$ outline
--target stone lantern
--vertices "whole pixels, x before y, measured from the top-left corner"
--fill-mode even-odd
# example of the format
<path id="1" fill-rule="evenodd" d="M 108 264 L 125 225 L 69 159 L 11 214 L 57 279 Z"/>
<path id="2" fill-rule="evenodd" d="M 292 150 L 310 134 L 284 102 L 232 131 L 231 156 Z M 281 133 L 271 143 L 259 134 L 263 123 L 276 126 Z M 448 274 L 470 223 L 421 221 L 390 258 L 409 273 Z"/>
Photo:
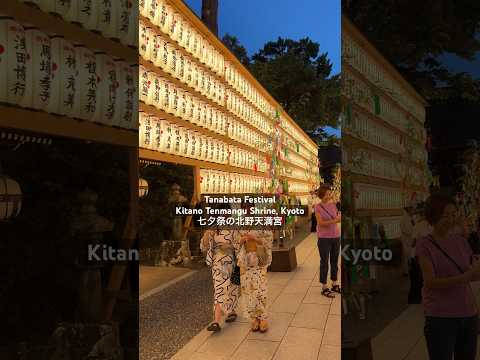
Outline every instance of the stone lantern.
<path id="1" fill-rule="evenodd" d="M 79 303 L 81 320 L 86 323 L 96 323 L 101 321 L 103 305 L 101 270 L 103 266 L 102 262 L 110 259 L 97 259 L 102 256 L 102 251 L 96 251 L 96 256 L 90 260 L 91 249 L 103 245 L 104 234 L 113 230 L 114 224 L 107 219 L 97 214 L 96 204 L 98 199 L 98 194 L 87 188 L 76 196 L 80 204 L 78 216 L 74 217 L 71 227 L 80 250 L 77 264 L 80 270 L 79 298 Z"/>

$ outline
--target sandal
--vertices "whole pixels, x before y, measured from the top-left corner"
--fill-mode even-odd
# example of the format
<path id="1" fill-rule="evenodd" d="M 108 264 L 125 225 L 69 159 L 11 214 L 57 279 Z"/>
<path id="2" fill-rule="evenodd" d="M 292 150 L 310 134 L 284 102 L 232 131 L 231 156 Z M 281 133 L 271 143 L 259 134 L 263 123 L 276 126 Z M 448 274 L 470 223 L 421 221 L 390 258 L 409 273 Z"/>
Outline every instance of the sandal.
<path id="1" fill-rule="evenodd" d="M 254 332 L 260 331 L 259 330 L 259 322 L 256 318 L 252 323 L 251 327 L 251 331 Z"/>
<path id="2" fill-rule="evenodd" d="M 268 331 L 268 324 L 265 320 L 261 320 L 260 323 L 259 327 L 259 331 L 262 333 L 264 333 Z"/>
<path id="3" fill-rule="evenodd" d="M 235 321 L 237 319 L 237 315 L 236 313 L 232 313 L 228 315 L 225 321 L 226 323 L 230 323 Z"/>
<path id="4" fill-rule="evenodd" d="M 334 292 L 341 294 L 341 289 L 339 285 L 334 285 L 333 287 L 332 285 L 331 291 Z"/>
<path id="5" fill-rule="evenodd" d="M 220 323 L 214 322 L 208 326 L 207 329 L 209 331 L 213 332 L 217 332 L 221 330 L 221 328 L 219 324 Z"/>
<path id="6" fill-rule="evenodd" d="M 322 290 L 321 294 L 326 297 L 329 298 L 335 298 L 335 296 L 333 295 L 331 290 L 327 288 L 326 288 Z"/>

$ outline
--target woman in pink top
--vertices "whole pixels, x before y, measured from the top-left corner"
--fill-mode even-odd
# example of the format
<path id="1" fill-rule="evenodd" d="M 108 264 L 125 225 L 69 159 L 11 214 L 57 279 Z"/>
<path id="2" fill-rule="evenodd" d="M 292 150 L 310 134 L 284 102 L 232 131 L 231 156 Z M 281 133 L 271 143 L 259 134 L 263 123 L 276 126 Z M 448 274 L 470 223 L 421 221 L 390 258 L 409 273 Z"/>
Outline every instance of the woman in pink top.
<path id="1" fill-rule="evenodd" d="M 472 253 L 466 238 L 464 228 L 459 228 L 458 224 L 463 224 L 463 220 L 459 218 L 457 209 L 454 202 L 448 197 L 441 195 L 433 195 L 426 201 L 425 212 L 425 218 L 433 228 L 432 233 L 418 241 L 416 247 L 416 254 L 423 274 L 424 284 L 422 291 L 424 309 L 426 318 L 424 331 L 430 360 L 474 360 L 476 355 L 478 317 L 474 296 L 469 282 L 479 280 L 480 268 L 478 264 L 473 266 L 471 261 Z"/>
<path id="2" fill-rule="evenodd" d="M 322 200 L 315 207 L 315 213 L 317 221 L 317 233 L 318 241 L 317 243 L 320 255 L 320 282 L 322 285 L 322 295 L 330 298 L 334 298 L 334 292 L 340 293 L 340 288 L 337 284 L 338 262 L 340 247 L 340 233 L 339 224 L 341 221 L 341 216 L 336 205 L 332 200 L 331 187 L 325 184 L 320 187 L 317 191 L 317 195 Z M 330 275 L 332 283 L 332 287 L 330 290 L 327 285 L 327 278 L 329 263 L 330 261 Z"/>

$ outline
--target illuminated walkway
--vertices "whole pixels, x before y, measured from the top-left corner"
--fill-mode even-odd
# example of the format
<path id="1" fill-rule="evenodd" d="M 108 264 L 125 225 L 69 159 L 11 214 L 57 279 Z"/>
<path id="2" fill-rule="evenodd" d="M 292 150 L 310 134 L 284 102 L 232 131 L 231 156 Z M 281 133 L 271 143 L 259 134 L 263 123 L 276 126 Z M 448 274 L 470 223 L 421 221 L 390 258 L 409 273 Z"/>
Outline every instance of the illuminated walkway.
<path id="1" fill-rule="evenodd" d="M 204 329 L 177 353 L 172 359 L 177 360 L 196 360 L 245 359 L 266 360 L 270 359 L 281 360 L 340 360 L 341 301 L 338 295 L 333 301 L 321 296 L 318 278 L 319 260 L 315 234 L 311 234 L 296 247 L 298 267 L 293 273 L 268 273 L 269 296 L 270 328 L 268 332 L 264 334 L 250 332 L 250 322 L 241 316 L 235 323 L 222 325 L 222 330 L 216 334 L 210 333 Z"/>

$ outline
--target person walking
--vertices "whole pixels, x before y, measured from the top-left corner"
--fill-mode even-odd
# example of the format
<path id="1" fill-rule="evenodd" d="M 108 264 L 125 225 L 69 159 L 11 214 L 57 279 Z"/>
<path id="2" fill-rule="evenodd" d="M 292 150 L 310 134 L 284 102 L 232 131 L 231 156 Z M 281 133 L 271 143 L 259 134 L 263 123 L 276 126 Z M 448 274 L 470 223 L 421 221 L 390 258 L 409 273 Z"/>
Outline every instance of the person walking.
<path id="1" fill-rule="evenodd" d="M 454 201 L 445 195 L 438 194 L 430 196 L 425 205 L 425 218 L 432 227 L 432 233 L 417 241 L 416 248 L 416 253 L 422 272 L 423 280 L 422 299 L 425 315 L 424 333 L 430 360 L 475 360 L 477 348 L 478 313 L 473 292 L 470 283 L 480 279 L 480 264 L 472 264 L 472 252 L 467 240 L 466 221 L 460 217 Z"/>
<path id="2" fill-rule="evenodd" d="M 238 264 L 240 268 L 241 289 L 242 297 L 245 296 L 246 304 L 246 311 L 251 321 L 251 330 L 254 332 L 259 331 L 263 333 L 268 330 L 268 325 L 267 320 L 268 316 L 267 311 L 267 269 L 270 265 L 272 261 L 272 255 L 273 233 L 271 230 L 240 230 L 240 245 L 238 253 Z"/>
<path id="3" fill-rule="evenodd" d="M 329 298 L 333 298 L 335 293 L 341 293 L 340 287 L 337 283 L 338 263 L 340 248 L 340 229 L 341 215 L 337 208 L 336 203 L 332 200 L 331 186 L 324 184 L 317 191 L 317 195 L 321 201 L 315 207 L 315 212 L 317 223 L 317 244 L 320 256 L 320 282 L 322 286 L 321 294 Z M 328 289 L 327 282 L 327 278 L 330 264 L 330 278 L 332 282 L 332 287 Z"/>
<path id="4" fill-rule="evenodd" d="M 206 251 L 206 264 L 211 267 L 214 289 L 214 321 L 208 326 L 207 330 L 215 332 L 220 331 L 220 322 L 222 315 L 226 315 L 226 322 L 229 323 L 235 321 L 237 317 L 236 310 L 238 303 L 240 287 L 230 281 L 235 265 L 235 249 L 239 246 L 238 241 L 238 233 L 234 230 L 220 230 L 208 229 L 205 233 L 201 240 L 201 249 L 204 254 Z"/>

